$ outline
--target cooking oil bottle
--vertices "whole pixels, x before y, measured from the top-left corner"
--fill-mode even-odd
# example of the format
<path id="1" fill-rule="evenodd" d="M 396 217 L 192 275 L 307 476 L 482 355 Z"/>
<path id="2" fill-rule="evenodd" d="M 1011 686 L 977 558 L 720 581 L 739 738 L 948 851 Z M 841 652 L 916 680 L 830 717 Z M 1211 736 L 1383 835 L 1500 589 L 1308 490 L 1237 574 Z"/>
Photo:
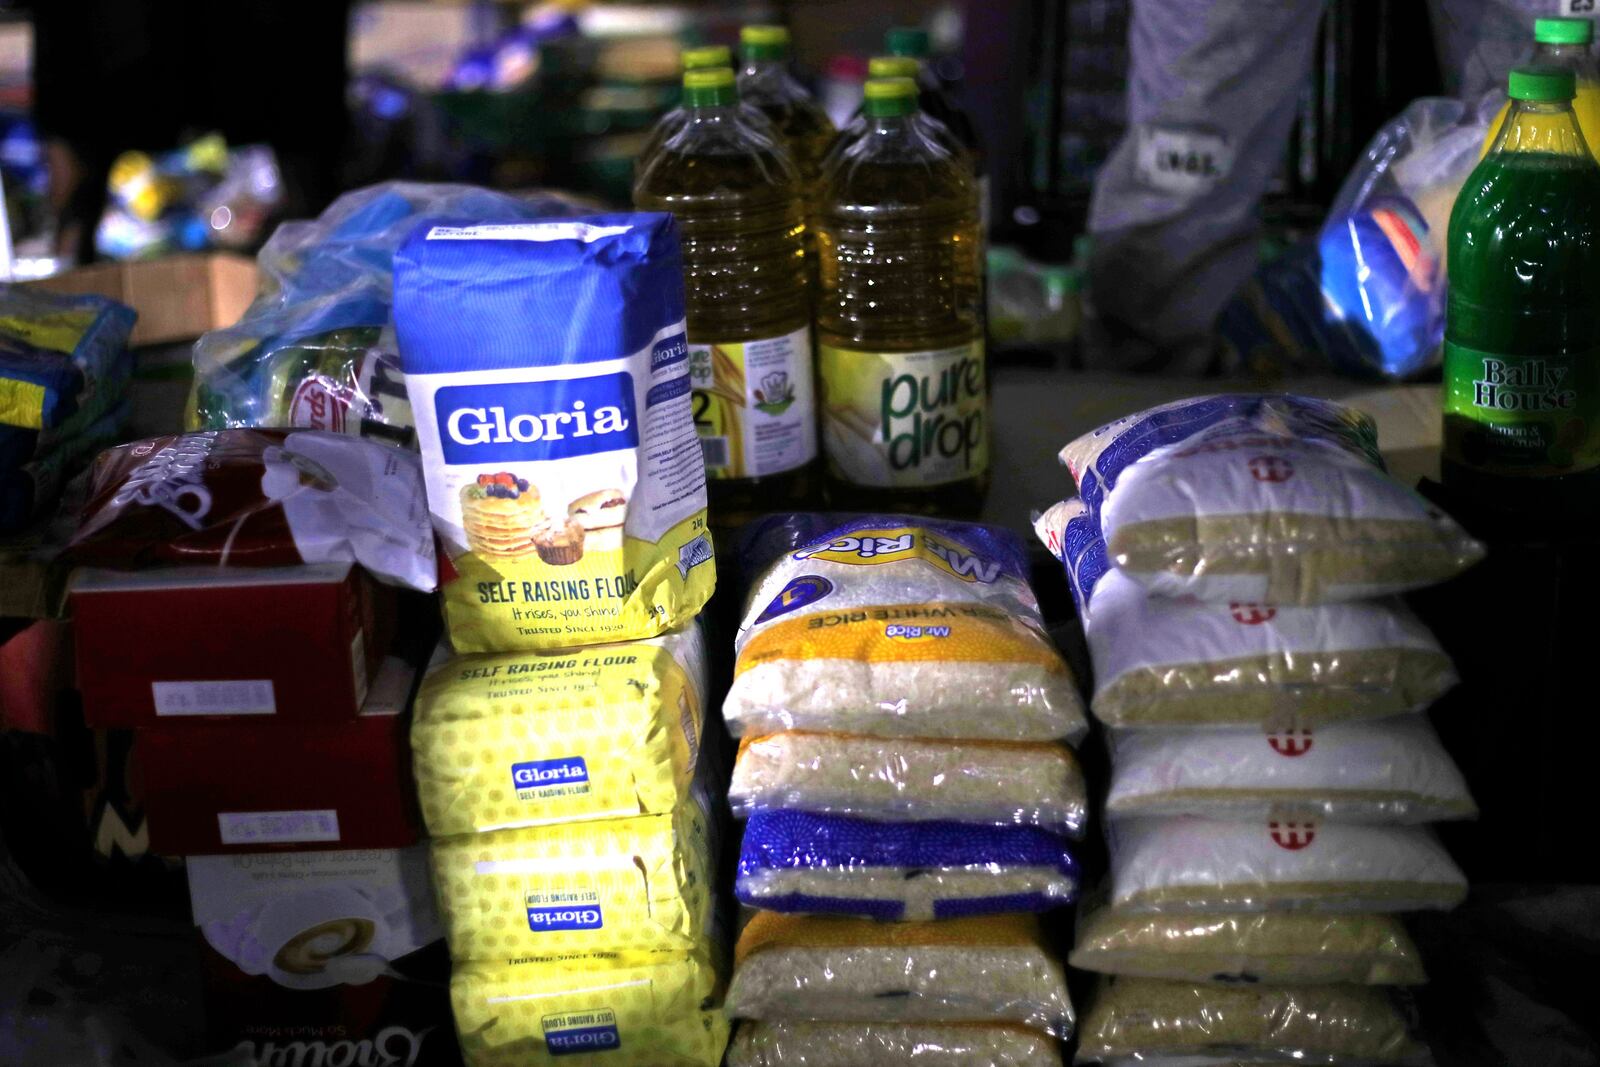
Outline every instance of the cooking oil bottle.
<path id="1" fill-rule="evenodd" d="M 753 25 L 742 27 L 741 34 L 743 65 L 737 78 L 741 97 L 765 113 L 788 145 L 808 189 L 814 186 L 820 174 L 821 161 L 836 132 L 826 113 L 792 75 L 788 68 L 790 32 L 783 26 Z"/>
<path id="2" fill-rule="evenodd" d="M 918 64 L 917 80 L 920 106 L 925 115 L 941 123 L 968 152 L 977 177 L 984 228 L 987 229 L 989 204 L 988 191 L 989 181 L 987 163 L 975 125 L 969 115 L 956 103 L 929 64 L 931 56 L 931 41 L 928 31 L 919 27 L 894 27 L 886 32 L 885 49 L 891 56 L 910 58 Z"/>
<path id="3" fill-rule="evenodd" d="M 816 416 L 805 215 L 799 173 L 786 150 L 742 114 L 733 73 L 728 67 L 687 71 L 684 76 L 684 122 L 641 169 L 632 194 L 638 209 L 671 212 L 678 222 L 683 257 L 693 413 L 705 456 L 713 520 L 730 525 L 761 511 L 810 504 L 818 493 Z"/>
<path id="4" fill-rule="evenodd" d="M 868 68 L 869 80 L 897 77 L 917 78 L 922 70 L 921 62 L 909 56 L 881 55 L 870 58 Z M 822 162 L 822 170 L 824 175 L 832 163 L 856 137 L 860 136 L 867 126 L 864 103 L 831 144 Z M 920 120 L 928 124 L 932 135 L 956 153 L 970 156 L 970 151 L 955 136 L 949 128 L 924 110 L 919 115 Z M 976 159 L 973 166 L 976 173 Z"/>
<path id="5" fill-rule="evenodd" d="M 864 129 L 839 155 L 825 176 L 818 227 L 820 289 L 817 303 L 823 446 L 830 497 L 837 507 L 976 514 L 988 485 L 990 406 L 980 298 L 981 255 L 977 190 L 968 162 L 930 134 L 928 124 L 918 121 L 917 86 L 907 77 L 867 82 Z"/>
<path id="6" fill-rule="evenodd" d="M 667 138 L 685 123 L 688 110 L 680 104 L 663 115 L 651 131 L 648 140 L 635 159 L 635 176 L 642 172 Z M 732 55 L 727 45 L 712 45 L 683 50 L 681 58 L 684 71 L 723 68 L 731 69 Z M 769 137 L 777 137 L 766 114 L 747 102 L 741 100 L 740 109 L 745 118 Z"/>

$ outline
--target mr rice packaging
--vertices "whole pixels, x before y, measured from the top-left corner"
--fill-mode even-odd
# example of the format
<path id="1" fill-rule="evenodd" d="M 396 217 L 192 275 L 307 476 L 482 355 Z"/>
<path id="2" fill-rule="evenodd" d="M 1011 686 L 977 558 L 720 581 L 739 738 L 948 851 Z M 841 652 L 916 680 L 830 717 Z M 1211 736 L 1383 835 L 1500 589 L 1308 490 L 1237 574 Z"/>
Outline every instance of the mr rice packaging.
<path id="1" fill-rule="evenodd" d="M 692 421 L 679 249 L 673 220 L 666 214 L 616 214 L 561 221 L 500 225 L 422 225 L 396 258 L 394 315 L 434 521 L 450 559 L 444 601 L 451 637 L 458 652 L 535 650 L 655 636 L 693 617 L 714 587 L 702 455 Z"/>

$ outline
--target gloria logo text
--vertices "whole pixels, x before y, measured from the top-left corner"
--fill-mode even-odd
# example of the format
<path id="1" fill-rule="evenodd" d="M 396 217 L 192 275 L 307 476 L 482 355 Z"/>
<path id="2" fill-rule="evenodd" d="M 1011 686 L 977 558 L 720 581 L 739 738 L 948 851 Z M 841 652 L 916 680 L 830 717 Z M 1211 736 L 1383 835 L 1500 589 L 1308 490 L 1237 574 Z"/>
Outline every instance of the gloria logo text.
<path id="1" fill-rule="evenodd" d="M 442 387 L 435 395 L 435 413 L 442 431 L 441 446 L 447 464 L 481 464 L 550 460 L 634 448 L 639 442 L 632 375 L 622 372 L 586 378 Z"/>
<path id="2" fill-rule="evenodd" d="M 598 905 L 582 906 L 528 907 L 527 914 L 530 930 L 536 932 L 581 931 L 602 929 L 604 925 L 602 911 Z"/>
<path id="3" fill-rule="evenodd" d="M 542 787 L 587 783 L 589 778 L 586 762 L 582 757 L 565 757 L 555 759 L 517 763 L 512 765 L 513 786 L 518 791 L 538 789 Z"/>

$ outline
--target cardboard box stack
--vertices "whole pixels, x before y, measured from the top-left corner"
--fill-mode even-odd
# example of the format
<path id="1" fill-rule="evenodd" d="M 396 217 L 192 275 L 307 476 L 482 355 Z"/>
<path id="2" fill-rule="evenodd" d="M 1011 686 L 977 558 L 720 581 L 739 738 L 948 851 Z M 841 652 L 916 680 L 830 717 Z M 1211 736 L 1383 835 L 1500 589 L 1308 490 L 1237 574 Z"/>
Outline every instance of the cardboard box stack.
<path id="1" fill-rule="evenodd" d="M 1476 814 L 1464 782 L 1422 713 L 1456 680 L 1449 658 L 1395 594 L 1442 581 L 1475 562 L 1483 550 L 1446 516 L 1383 472 L 1371 423 L 1351 408 L 1297 397 L 1224 396 L 1181 402 L 1113 422 L 1063 451 L 1082 496 L 1052 507 L 1036 522 L 1041 538 L 1067 565 L 1095 668 L 1093 711 L 1109 731 L 1112 771 L 1107 807 L 1112 872 L 1100 901 L 1081 921 L 1073 965 L 1105 975 L 1080 1031 L 1080 1057 L 1092 1061 L 1194 1055 L 1401 1063 L 1427 1060 L 1390 988 L 1424 982 L 1426 972 L 1398 914 L 1454 906 L 1466 893 L 1465 878 L 1424 824 Z"/>

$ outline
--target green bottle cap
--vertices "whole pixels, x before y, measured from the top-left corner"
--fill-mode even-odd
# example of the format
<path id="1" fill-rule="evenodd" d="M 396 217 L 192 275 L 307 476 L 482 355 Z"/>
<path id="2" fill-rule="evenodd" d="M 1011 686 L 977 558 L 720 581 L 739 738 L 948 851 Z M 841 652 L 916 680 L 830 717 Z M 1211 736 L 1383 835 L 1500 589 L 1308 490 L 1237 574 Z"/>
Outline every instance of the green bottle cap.
<path id="1" fill-rule="evenodd" d="M 895 78 L 873 79 L 866 82 L 864 110 L 867 115 L 873 117 L 890 117 L 908 115 L 917 111 L 918 90 L 914 81 L 908 78 L 899 77 Z"/>
<path id="2" fill-rule="evenodd" d="M 789 30 L 785 26 L 769 25 L 752 25 L 741 28 L 740 40 L 745 57 L 749 59 L 766 60 L 779 60 L 787 58 L 789 52 L 791 39 Z"/>
<path id="3" fill-rule="evenodd" d="M 730 106 L 736 103 L 738 98 L 734 74 L 728 67 L 687 70 L 683 76 L 684 104 L 690 107 Z"/>
<path id="4" fill-rule="evenodd" d="M 873 56 L 869 61 L 869 77 L 875 79 L 902 77 L 915 78 L 920 71 L 921 63 L 913 57 L 898 55 Z"/>
<path id="5" fill-rule="evenodd" d="M 1589 19 L 1581 18 L 1548 17 L 1535 19 L 1534 38 L 1537 44 L 1554 44 L 1589 45 L 1594 40 L 1594 24 Z"/>
<path id="6" fill-rule="evenodd" d="M 1572 71 L 1553 67 L 1535 66 L 1512 69 L 1508 79 L 1508 95 L 1514 100 L 1545 102 L 1571 101 L 1576 95 L 1576 78 Z"/>
<path id="7" fill-rule="evenodd" d="M 885 39 L 885 50 L 892 55 L 913 57 L 921 59 L 930 55 L 931 49 L 930 37 L 928 31 L 919 27 L 894 27 L 887 31 Z"/>
<path id="8" fill-rule="evenodd" d="M 684 50 L 682 60 L 684 71 L 692 70 L 723 67 L 732 67 L 732 58 L 730 50 L 726 45 L 711 45 Z"/>

